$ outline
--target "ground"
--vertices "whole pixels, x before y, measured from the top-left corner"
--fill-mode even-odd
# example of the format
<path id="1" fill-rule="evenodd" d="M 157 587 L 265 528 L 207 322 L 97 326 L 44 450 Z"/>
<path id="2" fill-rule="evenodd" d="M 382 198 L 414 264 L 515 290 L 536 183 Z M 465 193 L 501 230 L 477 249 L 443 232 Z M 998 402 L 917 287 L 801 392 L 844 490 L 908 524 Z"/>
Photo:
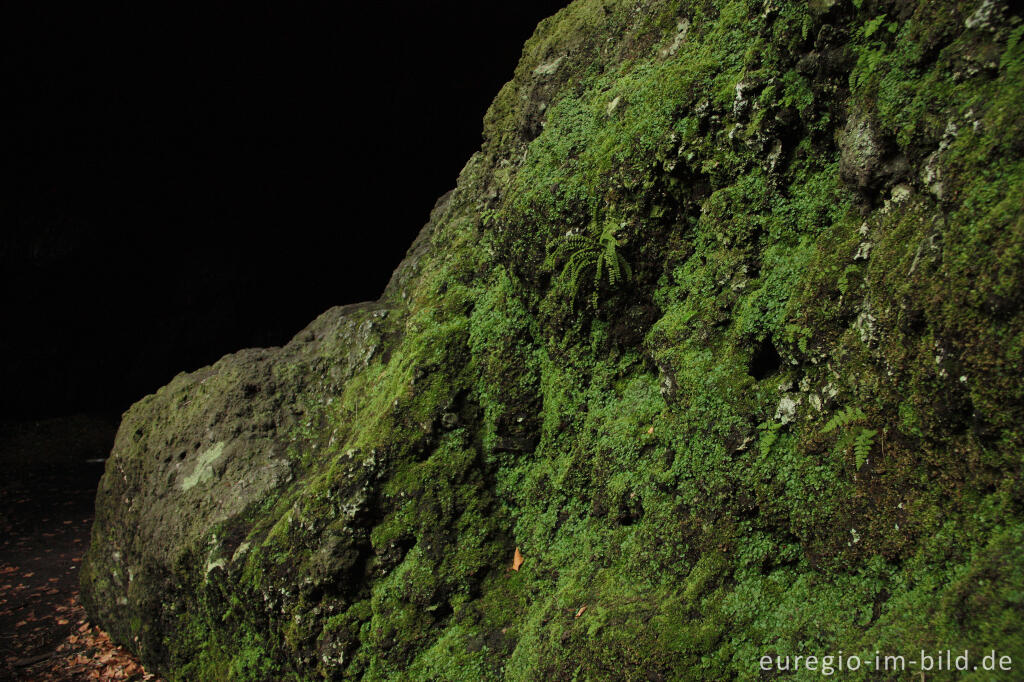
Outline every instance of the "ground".
<path id="1" fill-rule="evenodd" d="M 105 441 L 114 439 L 109 418 L 76 416 L 0 427 L 0 449 L 5 472 L 0 489 L 0 678 L 16 680 L 63 681 L 99 679 L 110 680 L 154 680 L 130 654 L 112 644 L 99 628 L 90 623 L 78 600 L 78 569 L 88 543 L 97 481 L 102 473 Z"/>

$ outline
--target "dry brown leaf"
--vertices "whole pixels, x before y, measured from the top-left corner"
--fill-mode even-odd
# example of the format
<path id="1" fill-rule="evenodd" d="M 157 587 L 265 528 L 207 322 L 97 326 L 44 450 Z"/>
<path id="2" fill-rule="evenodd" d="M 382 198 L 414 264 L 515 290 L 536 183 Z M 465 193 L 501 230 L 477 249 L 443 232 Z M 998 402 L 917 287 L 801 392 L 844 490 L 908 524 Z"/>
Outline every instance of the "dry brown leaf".
<path id="1" fill-rule="evenodd" d="M 520 551 L 519 547 L 516 547 L 513 560 L 512 566 L 512 570 L 518 571 L 524 560 L 524 558 Z"/>
<path id="2" fill-rule="evenodd" d="M 654 433 L 654 427 L 652 426 L 648 429 L 647 433 L 650 435 Z"/>
<path id="3" fill-rule="evenodd" d="M 579 618 L 586 611 L 588 607 L 587 605 L 584 605 L 579 608 L 575 614 L 575 618 Z"/>

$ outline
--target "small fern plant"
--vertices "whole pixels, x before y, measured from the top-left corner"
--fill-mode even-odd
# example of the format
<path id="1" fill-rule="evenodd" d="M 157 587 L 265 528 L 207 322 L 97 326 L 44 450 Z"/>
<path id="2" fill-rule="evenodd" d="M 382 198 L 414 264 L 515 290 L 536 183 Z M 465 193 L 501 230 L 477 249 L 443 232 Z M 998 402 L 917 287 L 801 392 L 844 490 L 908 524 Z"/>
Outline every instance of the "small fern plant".
<path id="1" fill-rule="evenodd" d="M 834 415 L 823 427 L 823 432 L 827 433 L 844 428 L 844 432 L 836 443 L 835 452 L 840 453 L 846 452 L 851 445 L 853 446 L 856 467 L 859 471 L 867 461 L 878 432 L 859 423 L 867 420 L 867 415 L 858 407 L 847 407 Z"/>
<path id="2" fill-rule="evenodd" d="M 561 276 L 571 293 L 572 306 L 575 310 L 575 302 L 586 287 L 590 287 L 591 293 L 589 299 L 590 304 L 595 310 L 598 306 L 600 287 L 603 279 L 607 279 L 608 285 L 613 288 L 619 286 L 622 282 L 631 280 L 633 275 L 631 265 L 619 251 L 620 241 L 615 235 L 618 226 L 614 221 L 608 220 L 597 240 L 587 234 L 568 234 L 549 251 L 546 265 L 553 266 L 564 259 Z"/>

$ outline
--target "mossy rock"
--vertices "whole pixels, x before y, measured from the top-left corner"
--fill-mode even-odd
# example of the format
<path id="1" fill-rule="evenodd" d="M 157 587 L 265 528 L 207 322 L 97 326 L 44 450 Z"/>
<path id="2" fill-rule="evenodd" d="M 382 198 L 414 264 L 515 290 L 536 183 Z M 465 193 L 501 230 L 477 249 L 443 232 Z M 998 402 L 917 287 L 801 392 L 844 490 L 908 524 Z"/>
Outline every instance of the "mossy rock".
<path id="1" fill-rule="evenodd" d="M 1002 2 L 577 1 L 540 25 L 485 119 L 484 143 L 434 212 L 378 302 L 330 310 L 283 348 L 243 351 L 176 380 L 126 413 L 99 492 L 93 540 L 83 568 L 83 598 L 92 617 L 153 669 L 175 679 L 758 679 L 764 655 L 916 655 L 920 650 L 991 651 L 1023 661 L 1024 517 L 1021 470 L 1024 441 L 1024 25 L 1019 9 Z M 595 243 L 626 276 L 591 276 L 565 264 Z M 863 669 L 849 678 L 903 677 Z"/>

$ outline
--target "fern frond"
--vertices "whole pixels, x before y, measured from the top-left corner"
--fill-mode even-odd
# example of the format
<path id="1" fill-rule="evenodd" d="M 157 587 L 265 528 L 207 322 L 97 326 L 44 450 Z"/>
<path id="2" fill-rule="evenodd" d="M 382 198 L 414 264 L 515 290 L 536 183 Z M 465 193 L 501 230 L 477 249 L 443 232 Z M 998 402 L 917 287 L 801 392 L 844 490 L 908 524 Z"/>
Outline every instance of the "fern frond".
<path id="1" fill-rule="evenodd" d="M 583 236 L 573 234 L 566 237 L 562 243 L 567 248 L 575 250 L 584 249 L 592 247 L 590 240 Z"/>
<path id="2" fill-rule="evenodd" d="M 631 266 L 624 256 L 620 254 L 616 254 L 618 257 L 618 261 L 620 265 L 622 272 L 625 273 L 625 281 L 632 281 L 633 277 L 633 272 Z"/>
<path id="3" fill-rule="evenodd" d="M 592 254 L 587 251 L 577 251 L 570 256 L 563 271 L 569 273 L 570 284 L 571 288 L 576 288 L 576 283 L 581 275 L 595 263 Z"/>
<path id="4" fill-rule="evenodd" d="M 854 448 L 856 467 L 859 470 L 867 460 L 874 443 L 874 439 L 877 434 L 877 430 L 866 428 L 861 428 L 854 440 Z"/>
<path id="5" fill-rule="evenodd" d="M 856 422 L 867 418 L 866 414 L 858 407 L 850 406 L 836 413 L 825 425 L 822 430 L 827 433 Z"/>
<path id="6" fill-rule="evenodd" d="M 575 302 L 579 295 L 582 289 L 583 277 L 588 270 L 595 265 L 595 260 L 593 250 L 589 249 L 582 249 L 572 253 L 564 266 L 562 274 L 570 293 L 571 308 L 575 311 Z"/>
<path id="7" fill-rule="evenodd" d="M 551 266 L 572 256 L 577 251 L 586 249 L 591 246 L 588 239 L 580 235 L 570 234 L 548 246 L 545 264 Z"/>
<path id="8" fill-rule="evenodd" d="M 605 241 L 604 253 L 602 255 L 607 265 L 609 284 L 614 287 L 618 283 L 620 272 L 619 260 L 620 254 L 616 251 L 617 245 L 613 238 L 610 238 Z"/>

